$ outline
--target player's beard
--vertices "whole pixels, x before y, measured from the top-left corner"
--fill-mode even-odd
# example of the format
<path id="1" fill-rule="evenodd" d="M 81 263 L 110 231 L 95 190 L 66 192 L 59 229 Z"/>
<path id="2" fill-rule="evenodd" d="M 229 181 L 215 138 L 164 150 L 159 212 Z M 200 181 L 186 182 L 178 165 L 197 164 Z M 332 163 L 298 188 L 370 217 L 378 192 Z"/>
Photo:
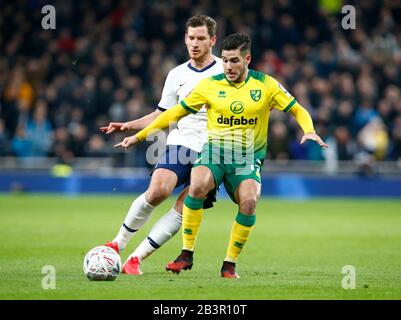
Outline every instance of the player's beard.
<path id="1" fill-rule="evenodd" d="M 247 71 L 246 64 L 244 61 L 243 66 L 241 72 L 240 71 L 239 75 L 236 80 L 232 81 L 233 82 L 241 82 L 239 81 L 243 76 L 246 71 Z"/>

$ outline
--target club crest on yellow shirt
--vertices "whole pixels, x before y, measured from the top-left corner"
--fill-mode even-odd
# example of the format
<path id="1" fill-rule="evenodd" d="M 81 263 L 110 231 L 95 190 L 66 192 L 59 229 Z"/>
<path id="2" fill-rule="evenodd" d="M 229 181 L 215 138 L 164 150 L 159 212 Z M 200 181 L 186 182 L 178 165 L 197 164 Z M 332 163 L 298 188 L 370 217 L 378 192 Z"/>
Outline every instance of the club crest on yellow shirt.
<path id="1" fill-rule="evenodd" d="M 259 89 L 255 90 L 250 90 L 250 94 L 252 99 L 256 102 L 258 102 L 260 100 L 261 96 L 261 90 Z"/>

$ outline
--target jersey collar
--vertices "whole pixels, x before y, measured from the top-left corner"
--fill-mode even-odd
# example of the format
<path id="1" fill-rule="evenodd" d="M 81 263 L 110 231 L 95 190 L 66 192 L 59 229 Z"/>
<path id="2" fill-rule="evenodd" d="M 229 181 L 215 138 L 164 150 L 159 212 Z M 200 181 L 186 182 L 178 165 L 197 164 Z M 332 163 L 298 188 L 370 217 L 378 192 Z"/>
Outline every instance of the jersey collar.
<path id="1" fill-rule="evenodd" d="M 248 69 L 248 74 L 245 80 L 246 81 L 240 82 L 242 83 L 238 83 L 230 82 L 226 77 L 224 73 L 224 75 L 227 82 L 232 86 L 238 89 L 242 87 L 247 83 L 250 78 L 253 71 L 254 70 Z"/>
<path id="2" fill-rule="evenodd" d="M 196 72 L 203 72 L 214 66 L 216 64 L 216 60 L 215 60 L 208 65 L 202 69 L 199 70 L 192 66 L 190 62 L 188 62 L 187 66 L 192 70 Z"/>

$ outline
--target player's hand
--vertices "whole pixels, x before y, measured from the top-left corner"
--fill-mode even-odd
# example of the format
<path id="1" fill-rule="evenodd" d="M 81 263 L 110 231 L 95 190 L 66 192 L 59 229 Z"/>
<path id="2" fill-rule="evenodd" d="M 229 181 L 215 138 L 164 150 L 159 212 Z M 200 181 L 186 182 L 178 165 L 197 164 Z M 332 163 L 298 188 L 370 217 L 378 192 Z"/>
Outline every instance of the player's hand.
<path id="1" fill-rule="evenodd" d="M 134 136 L 130 136 L 123 139 L 123 141 L 114 145 L 114 147 L 122 147 L 126 149 L 126 151 L 129 147 L 139 143 L 140 142 L 137 138 L 135 134 Z"/>
<path id="2" fill-rule="evenodd" d="M 325 143 L 323 141 L 316 133 L 306 133 L 308 134 L 304 134 L 304 136 L 302 138 L 300 143 L 303 144 L 305 141 L 310 140 L 314 141 L 320 145 L 323 149 L 327 149 L 329 146 Z"/>
<path id="3" fill-rule="evenodd" d="M 108 126 L 100 127 L 100 130 L 104 133 L 109 134 L 115 131 L 123 131 L 128 130 L 130 129 L 127 123 L 117 122 L 110 122 Z"/>

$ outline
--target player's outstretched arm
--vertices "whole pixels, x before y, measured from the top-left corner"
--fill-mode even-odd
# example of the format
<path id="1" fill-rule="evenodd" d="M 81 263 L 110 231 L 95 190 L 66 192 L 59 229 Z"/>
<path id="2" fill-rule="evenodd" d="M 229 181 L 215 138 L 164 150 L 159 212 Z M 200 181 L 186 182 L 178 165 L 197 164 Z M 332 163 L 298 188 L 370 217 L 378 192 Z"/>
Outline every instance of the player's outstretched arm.
<path id="1" fill-rule="evenodd" d="M 129 147 L 139 143 L 145 140 L 147 136 L 154 132 L 154 130 L 162 130 L 168 127 L 171 122 L 176 122 L 183 117 L 191 113 L 185 109 L 181 104 L 175 106 L 164 112 L 159 116 L 149 125 L 135 135 L 133 136 L 124 138 L 124 140 L 117 144 L 113 147 L 122 147 L 127 149 Z"/>
<path id="2" fill-rule="evenodd" d="M 313 122 L 311 117 L 307 110 L 297 103 L 290 109 L 290 112 L 295 118 L 298 123 L 301 127 L 304 132 L 304 134 L 302 138 L 300 143 L 303 144 L 305 141 L 310 140 L 314 141 L 320 145 L 323 149 L 327 149 L 328 147 L 329 146 L 325 143 L 323 141 L 316 133 L 314 129 Z"/>
<path id="3" fill-rule="evenodd" d="M 100 127 L 100 130 L 104 133 L 109 134 L 114 132 L 115 131 L 137 130 L 141 130 L 145 128 L 147 126 L 163 112 L 159 110 L 155 110 L 155 111 L 141 118 L 134 120 L 126 122 L 110 122 L 108 126 Z"/>
<path id="4" fill-rule="evenodd" d="M 139 143 L 140 142 L 135 135 L 131 136 L 130 136 L 123 139 L 124 140 L 114 145 L 114 147 L 122 147 L 126 149 L 127 149 L 131 146 L 133 146 Z"/>

